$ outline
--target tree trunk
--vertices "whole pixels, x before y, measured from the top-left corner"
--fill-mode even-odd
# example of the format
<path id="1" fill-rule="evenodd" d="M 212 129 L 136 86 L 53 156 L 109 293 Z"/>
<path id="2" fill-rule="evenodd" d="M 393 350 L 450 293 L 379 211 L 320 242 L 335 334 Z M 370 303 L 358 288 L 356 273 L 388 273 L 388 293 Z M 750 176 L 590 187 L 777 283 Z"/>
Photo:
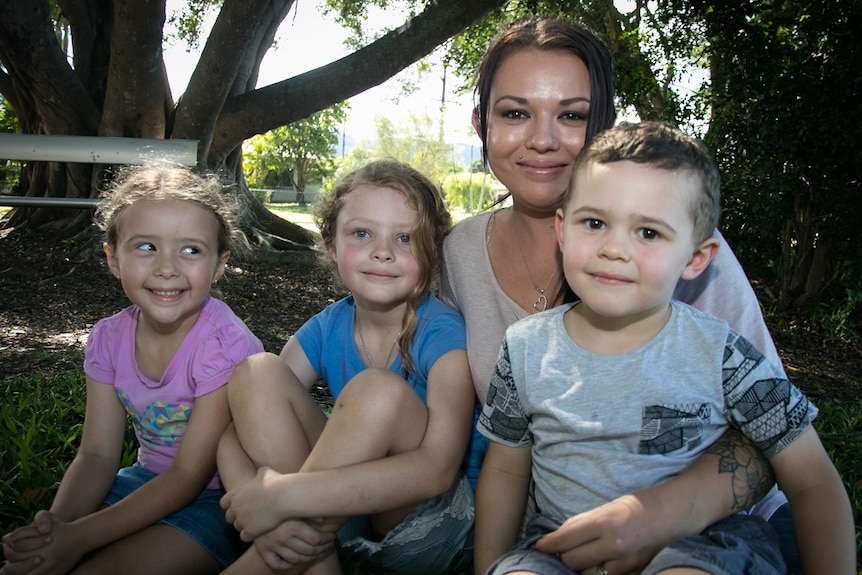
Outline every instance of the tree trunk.
<path id="1" fill-rule="evenodd" d="M 252 224 L 248 234 L 261 244 L 279 248 L 310 250 L 314 235 L 273 215 L 248 191 L 239 167 L 242 140 L 303 118 L 380 84 L 449 39 L 505 0 L 436 0 L 404 25 L 345 58 L 310 72 L 255 90 L 260 63 L 294 0 L 225 0 L 185 93 L 175 105 L 166 77 L 162 51 L 165 1 L 115 0 L 56 0 L 70 26 L 75 58 L 71 67 L 56 35 L 48 0 L 5 0 L 0 26 L 0 92 L 14 106 L 23 132 L 32 133 L 192 139 L 199 141 L 198 164 L 233 180 L 251 205 Z M 26 164 L 21 180 L 30 196 L 97 197 L 101 183 L 109 174 L 103 165 Z M 83 210 L 17 209 L 7 223 L 40 229 L 49 224 L 53 231 L 76 232 L 90 221 Z"/>

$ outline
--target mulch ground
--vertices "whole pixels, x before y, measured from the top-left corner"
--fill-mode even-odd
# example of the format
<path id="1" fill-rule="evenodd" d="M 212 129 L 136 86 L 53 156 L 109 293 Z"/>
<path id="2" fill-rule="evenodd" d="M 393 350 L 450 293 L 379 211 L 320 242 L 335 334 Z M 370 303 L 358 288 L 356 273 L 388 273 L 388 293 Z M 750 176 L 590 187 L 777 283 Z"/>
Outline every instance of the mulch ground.
<path id="1" fill-rule="evenodd" d="M 89 330 L 96 321 L 129 305 L 118 281 L 108 273 L 102 256 L 93 248 L 82 251 L 81 246 L 28 233 L 0 231 L 0 379 L 34 376 L 47 379 L 58 373 L 80 368 L 82 351 Z M 307 258 L 299 259 L 265 254 L 250 261 L 230 261 L 226 280 L 221 282 L 224 299 L 263 342 L 265 349 L 277 353 L 286 341 L 307 318 L 344 295 L 344 290 L 328 272 Z M 787 314 L 770 319 L 777 324 L 770 326 L 791 379 L 815 402 L 827 400 L 848 401 L 862 399 L 862 353 L 858 346 L 832 344 L 802 319 Z M 325 389 L 316 388 L 315 395 L 321 403 L 329 400 Z"/>
<path id="2" fill-rule="evenodd" d="M 94 249 L 83 251 L 81 246 L 47 240 L 34 234 L 14 232 L 0 233 L 0 380 L 32 375 L 46 380 L 57 374 L 80 368 L 86 337 L 95 322 L 129 305 L 119 282 L 109 274 L 103 256 Z M 266 350 L 278 353 L 286 341 L 306 319 L 345 295 L 343 287 L 310 257 L 286 257 L 275 254 L 265 254 L 252 261 L 230 261 L 224 279 L 219 283 L 223 298 L 261 340 Z M 329 395 L 323 388 L 316 388 L 313 393 L 321 403 L 329 400 Z"/>

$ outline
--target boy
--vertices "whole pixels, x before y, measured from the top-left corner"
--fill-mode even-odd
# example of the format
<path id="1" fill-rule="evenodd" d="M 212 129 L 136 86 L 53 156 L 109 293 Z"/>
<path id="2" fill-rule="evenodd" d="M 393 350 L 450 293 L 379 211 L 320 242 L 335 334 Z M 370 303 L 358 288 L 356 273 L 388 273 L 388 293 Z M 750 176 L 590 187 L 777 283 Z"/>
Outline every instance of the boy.
<path id="1" fill-rule="evenodd" d="M 651 122 L 615 127 L 594 138 L 575 163 L 570 188 L 554 220 L 566 279 L 581 301 L 526 318 L 508 329 L 478 429 L 491 439 L 477 489 L 475 572 L 481 573 L 497 559 L 488 573 L 572 573 L 563 533 L 565 520 L 621 496 L 658 484 L 679 473 L 731 425 L 747 435 L 771 461 L 778 482 L 789 499 L 806 573 L 855 573 L 855 546 L 852 514 L 843 485 L 810 423 L 817 410 L 752 346 L 720 320 L 670 299 L 677 280 L 699 276 L 717 253 L 718 242 L 713 236 L 719 215 L 719 174 L 706 148 L 667 124 Z M 771 528 L 759 518 L 737 514 L 660 551 L 642 573 L 784 573 L 784 565 Z M 505 556 L 515 539 L 531 478 L 539 511 L 527 525 L 527 538 Z M 607 575 L 613 568 L 597 559 L 589 574 Z M 556 543 L 539 540 L 553 532 Z"/>

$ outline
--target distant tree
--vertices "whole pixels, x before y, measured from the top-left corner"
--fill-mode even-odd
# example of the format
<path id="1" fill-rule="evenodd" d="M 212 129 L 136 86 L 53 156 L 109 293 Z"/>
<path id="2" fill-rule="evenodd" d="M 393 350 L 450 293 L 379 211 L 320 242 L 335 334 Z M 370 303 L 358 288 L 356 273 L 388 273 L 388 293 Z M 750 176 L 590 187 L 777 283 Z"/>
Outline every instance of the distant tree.
<path id="1" fill-rule="evenodd" d="M 20 163 L 16 161 L 12 161 L 4 158 L 0 158 L 0 193 L 19 192 L 18 185 L 20 167 Z M 11 107 L 6 99 L 0 96 L 0 132 L 7 133 L 15 133 L 19 131 L 17 117 L 13 108 Z"/>
<path id="2" fill-rule="evenodd" d="M 494 187 L 500 184 L 490 172 L 480 172 L 454 173 L 448 175 L 443 183 L 446 199 L 450 206 L 459 207 L 471 213 L 475 213 L 490 208 L 495 200 Z"/>
<path id="3" fill-rule="evenodd" d="M 429 114 L 411 112 L 405 121 L 397 124 L 387 117 L 383 116 L 376 118 L 376 139 L 373 143 L 355 147 L 341 165 L 339 173 L 343 174 L 371 160 L 390 158 L 408 163 L 421 172 L 440 187 L 447 175 L 453 171 L 452 162 L 452 147 L 442 141 L 439 131 L 439 124 Z"/>
<path id="4" fill-rule="evenodd" d="M 332 107 L 313 114 L 307 118 L 251 138 L 244 147 L 243 162 L 244 173 L 251 187 L 266 187 L 268 177 L 274 176 L 278 182 L 290 181 L 296 187 L 298 204 L 305 204 L 305 189 L 309 179 L 323 179 L 333 174 L 336 168 L 335 160 L 336 147 L 348 107 L 347 103 L 340 103 Z"/>

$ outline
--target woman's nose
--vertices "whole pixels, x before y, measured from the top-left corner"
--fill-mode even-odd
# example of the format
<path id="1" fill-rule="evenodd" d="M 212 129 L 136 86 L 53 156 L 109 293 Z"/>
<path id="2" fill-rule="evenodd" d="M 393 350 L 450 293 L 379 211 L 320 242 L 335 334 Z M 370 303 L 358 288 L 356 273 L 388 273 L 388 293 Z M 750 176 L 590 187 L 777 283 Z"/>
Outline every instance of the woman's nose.
<path id="1" fill-rule="evenodd" d="M 559 148 L 559 138 L 556 129 L 556 124 L 552 118 L 535 117 L 531 124 L 531 130 L 525 146 L 538 152 L 546 152 L 555 150 Z"/>

